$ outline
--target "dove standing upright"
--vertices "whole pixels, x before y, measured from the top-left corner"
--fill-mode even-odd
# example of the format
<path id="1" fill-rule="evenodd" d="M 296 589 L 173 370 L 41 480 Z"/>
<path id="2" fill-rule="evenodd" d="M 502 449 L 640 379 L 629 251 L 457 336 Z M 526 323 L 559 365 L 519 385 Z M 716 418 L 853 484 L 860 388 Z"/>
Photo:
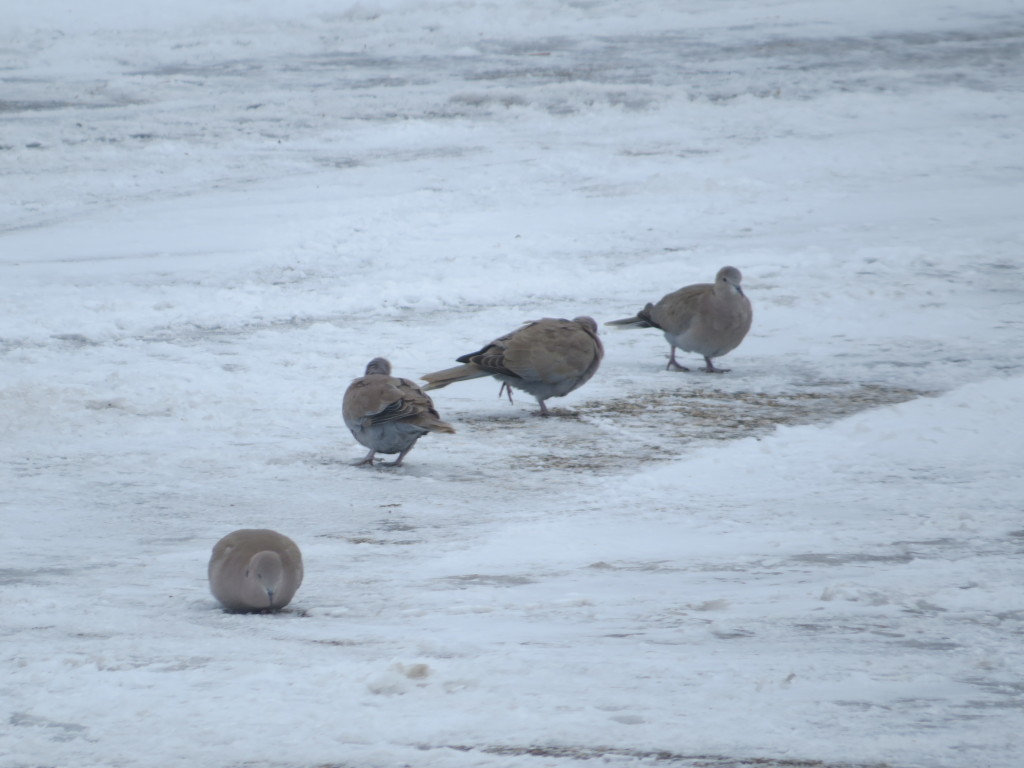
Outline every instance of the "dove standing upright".
<path id="1" fill-rule="evenodd" d="M 561 397 L 580 387 L 592 377 L 600 365 L 604 351 L 597 333 L 597 324 L 591 317 L 581 316 L 573 319 L 545 318 L 526 323 L 520 328 L 494 340 L 478 351 L 456 358 L 462 365 L 420 376 L 428 383 L 423 390 L 438 389 L 455 382 L 491 375 L 503 383 L 498 395 L 507 390 L 510 401 L 512 388 L 520 389 L 534 396 L 540 405 L 540 415 L 547 416 L 546 400 L 552 397 Z"/>
<path id="2" fill-rule="evenodd" d="M 455 433 L 455 428 L 440 419 L 431 399 L 419 386 L 408 380 L 391 376 L 391 363 L 383 358 L 375 358 L 367 364 L 365 375 L 352 381 L 343 398 L 343 419 L 358 442 L 371 450 L 359 464 L 373 465 L 375 453 L 398 454 L 398 459 L 384 466 L 401 466 L 403 460 L 419 438 L 431 432 Z"/>
<path id="3" fill-rule="evenodd" d="M 208 567 L 209 586 L 213 595 L 228 612 L 250 612 L 279 610 L 289 603 L 304 579 L 301 552 L 293 540 L 277 532 L 267 529 L 241 529 L 224 536 L 214 545 Z"/>
<path id="4" fill-rule="evenodd" d="M 718 271 L 714 283 L 690 285 L 668 294 L 656 303 L 649 303 L 635 316 L 605 323 L 623 328 L 644 328 L 653 327 L 662 330 L 671 348 L 667 369 L 689 370 L 676 361 L 675 348 L 702 355 L 706 364 L 704 371 L 719 373 L 728 370 L 714 367 L 712 360 L 730 352 L 740 344 L 752 325 L 752 306 L 741 288 L 742 274 L 736 267 L 725 266 Z"/>

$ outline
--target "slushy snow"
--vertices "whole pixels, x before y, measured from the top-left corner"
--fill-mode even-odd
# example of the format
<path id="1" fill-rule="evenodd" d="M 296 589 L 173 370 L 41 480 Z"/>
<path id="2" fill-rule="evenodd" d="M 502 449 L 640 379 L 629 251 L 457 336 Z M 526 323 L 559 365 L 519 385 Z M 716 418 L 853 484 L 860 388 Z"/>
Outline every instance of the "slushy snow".
<path id="1" fill-rule="evenodd" d="M 579 766 L 1018 768 L 1024 751 L 1024 517 L 1024 163 L 1024 16 L 1015 2 L 664 1 L 184 0 L 166 5 L 38 0 L 5 8 L 0 41 L 0 479 L 4 559 L 0 572 L 0 766 L 480 768 Z M 608 354 L 596 376 L 541 419 L 531 398 L 498 399 L 498 381 L 478 379 L 433 393 L 438 410 L 459 432 L 422 438 L 400 469 L 352 467 L 365 453 L 341 422 L 341 393 L 375 355 L 412 380 L 539 316 L 623 318 L 682 285 L 709 281 L 727 263 L 742 269 L 754 327 L 717 376 L 665 371 L 669 346 L 657 330 L 600 330 Z M 225 615 L 209 593 L 205 572 L 212 544 L 232 529 L 268 527 L 302 547 L 307 578 L 287 611 L 271 615 Z"/>

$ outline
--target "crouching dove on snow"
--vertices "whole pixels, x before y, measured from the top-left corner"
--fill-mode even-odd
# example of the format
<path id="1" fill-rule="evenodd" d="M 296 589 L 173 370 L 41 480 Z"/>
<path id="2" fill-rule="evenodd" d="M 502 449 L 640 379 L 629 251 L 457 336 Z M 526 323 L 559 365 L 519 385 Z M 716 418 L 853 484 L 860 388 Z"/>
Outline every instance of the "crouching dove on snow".
<path id="1" fill-rule="evenodd" d="M 291 539 L 275 531 L 266 529 L 240 529 L 225 536 L 214 545 L 208 568 L 209 585 L 212 593 L 227 612 L 254 612 L 279 610 L 290 602 L 303 580 L 303 566 L 300 550 Z"/>
<path id="2" fill-rule="evenodd" d="M 356 465 L 373 465 L 375 453 L 398 454 L 398 459 L 384 466 L 401 466 L 403 460 L 419 438 L 431 432 L 455 433 L 455 429 L 440 418 L 431 399 L 419 386 L 408 380 L 391 376 L 391 364 L 387 359 L 377 357 L 370 361 L 363 376 L 352 381 L 343 398 L 343 419 L 358 442 L 370 449 L 366 457 Z"/>
<path id="3" fill-rule="evenodd" d="M 425 390 L 438 389 L 452 383 L 490 375 L 502 382 L 499 395 L 506 391 L 511 402 L 511 389 L 516 388 L 533 395 L 540 404 L 540 415 L 547 416 L 548 412 L 545 402 L 548 398 L 564 396 L 586 383 L 598 369 L 604 354 L 603 346 L 597 335 L 597 325 L 592 317 L 583 316 L 572 319 L 544 318 L 527 323 L 520 328 L 491 342 L 478 351 L 456 358 L 462 365 L 421 376 L 427 383 Z"/>
<path id="4" fill-rule="evenodd" d="M 633 317 L 612 321 L 605 324 L 629 329 L 654 327 L 662 330 L 671 348 L 669 362 L 665 369 L 690 370 L 677 362 L 675 355 L 676 348 L 703 356 L 706 364 L 704 371 L 719 373 L 728 370 L 714 367 L 712 360 L 730 352 L 740 344 L 751 327 L 752 307 L 741 287 L 742 275 L 735 267 L 725 266 L 718 271 L 714 283 L 690 285 L 668 294 L 656 303 L 649 303 Z"/>

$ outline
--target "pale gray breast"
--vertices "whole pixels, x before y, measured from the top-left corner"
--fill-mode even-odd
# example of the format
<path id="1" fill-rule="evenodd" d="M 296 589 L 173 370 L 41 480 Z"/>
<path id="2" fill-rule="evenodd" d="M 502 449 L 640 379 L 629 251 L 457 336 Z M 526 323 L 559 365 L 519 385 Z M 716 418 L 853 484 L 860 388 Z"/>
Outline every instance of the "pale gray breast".
<path id="1" fill-rule="evenodd" d="M 664 336 L 672 344 L 688 352 L 700 354 L 709 358 L 719 357 L 733 350 L 741 343 L 751 326 L 752 314 L 750 302 L 738 288 L 738 284 L 718 282 L 701 286 L 702 290 L 697 295 L 690 295 L 687 307 L 689 322 L 672 334 L 667 327 Z"/>
<path id="2" fill-rule="evenodd" d="M 422 436 L 428 434 L 428 430 L 419 426 L 405 422 L 386 422 L 377 424 L 368 424 L 353 430 L 353 434 L 360 443 L 381 453 L 399 453 L 409 448 Z"/>

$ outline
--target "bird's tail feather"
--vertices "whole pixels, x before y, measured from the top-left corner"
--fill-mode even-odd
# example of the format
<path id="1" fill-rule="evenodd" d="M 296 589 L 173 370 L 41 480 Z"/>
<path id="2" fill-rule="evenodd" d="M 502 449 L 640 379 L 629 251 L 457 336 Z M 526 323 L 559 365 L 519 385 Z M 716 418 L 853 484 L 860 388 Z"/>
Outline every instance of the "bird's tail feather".
<path id="1" fill-rule="evenodd" d="M 452 383 L 486 376 L 490 374 L 473 364 L 466 364 L 423 375 L 421 379 L 429 383 L 422 388 L 425 391 L 442 388 Z"/>
<path id="2" fill-rule="evenodd" d="M 644 318 L 638 315 L 631 317 L 613 321 L 606 322 L 605 325 L 618 327 L 622 329 L 643 328 L 652 327 L 652 324 Z"/>
<path id="3" fill-rule="evenodd" d="M 450 424 L 444 421 L 438 419 L 425 426 L 432 431 L 451 434 L 455 434 L 456 432 L 455 428 Z"/>

